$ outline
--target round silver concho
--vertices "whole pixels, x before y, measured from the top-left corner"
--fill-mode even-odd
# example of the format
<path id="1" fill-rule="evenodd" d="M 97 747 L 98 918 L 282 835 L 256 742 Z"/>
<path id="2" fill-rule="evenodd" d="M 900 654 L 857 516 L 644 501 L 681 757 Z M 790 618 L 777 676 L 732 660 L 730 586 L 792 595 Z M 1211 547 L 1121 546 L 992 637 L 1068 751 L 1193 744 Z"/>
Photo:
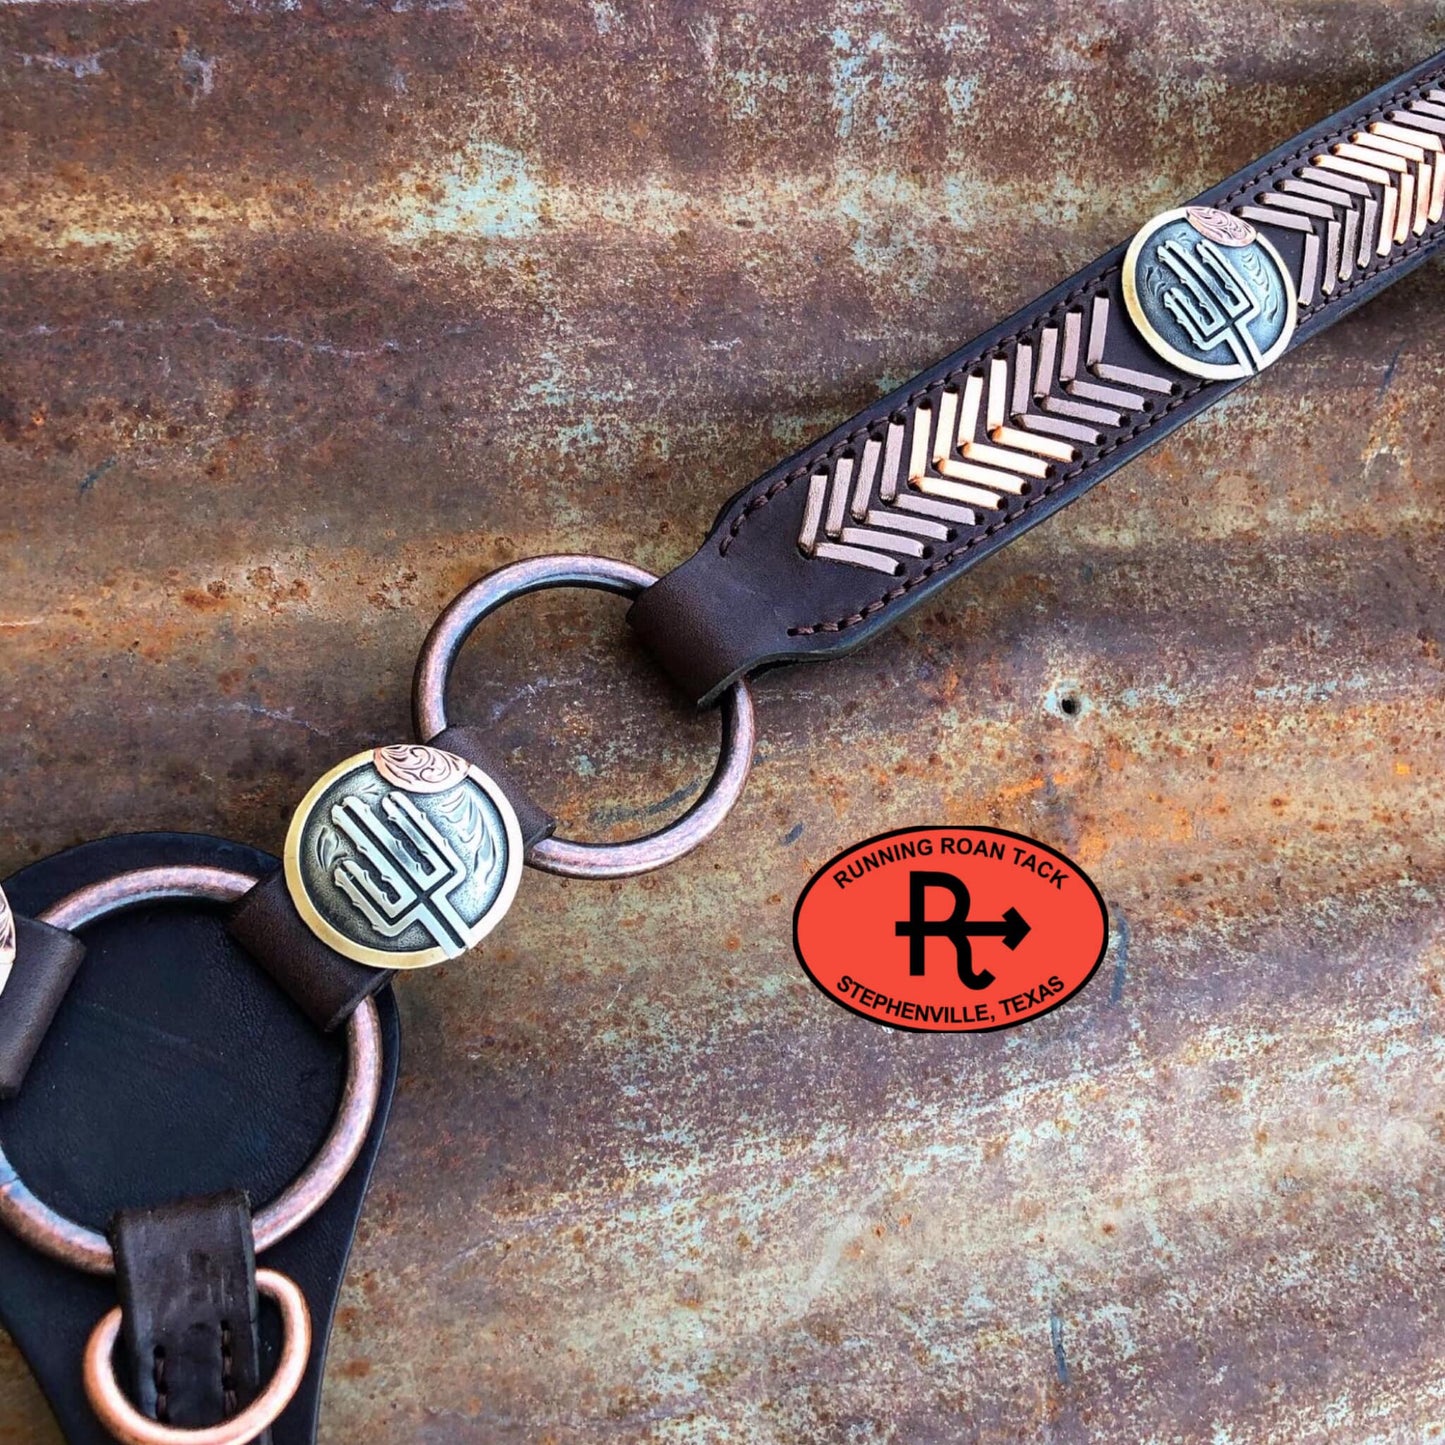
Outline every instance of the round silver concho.
<path id="1" fill-rule="evenodd" d="M 370 966 L 401 969 L 426 967 L 463 954 L 477 944 L 505 914 L 516 893 L 524 858 L 519 823 L 509 802 L 492 780 L 461 757 L 429 746 L 410 744 L 379 748 L 347 759 L 320 778 L 299 805 L 288 832 L 283 858 L 289 894 L 304 922 L 324 943 L 350 959 Z"/>
<path id="2" fill-rule="evenodd" d="M 1297 296 L 1293 278 L 1279 252 L 1249 222 L 1229 213 L 1202 206 L 1167 211 L 1146 224 L 1133 239 L 1123 263 L 1123 294 L 1131 321 L 1154 352 L 1185 373 L 1214 381 L 1248 377 L 1264 369 L 1286 349 L 1296 326 Z"/>

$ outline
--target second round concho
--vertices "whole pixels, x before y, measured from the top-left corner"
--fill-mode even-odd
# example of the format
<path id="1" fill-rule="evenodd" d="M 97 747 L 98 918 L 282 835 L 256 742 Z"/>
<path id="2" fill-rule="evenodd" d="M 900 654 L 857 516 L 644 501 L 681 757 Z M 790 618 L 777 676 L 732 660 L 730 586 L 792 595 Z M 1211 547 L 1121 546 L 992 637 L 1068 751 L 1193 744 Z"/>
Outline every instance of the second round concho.
<path id="1" fill-rule="evenodd" d="M 297 809 L 287 835 L 284 860 L 288 891 L 303 921 L 323 942 L 348 958 L 375 967 L 406 969 L 430 966 L 469 951 L 498 923 L 515 897 L 524 858 L 520 827 L 510 803 L 488 776 L 456 755 L 418 743 L 377 748 L 348 758 L 318 779 Z"/>

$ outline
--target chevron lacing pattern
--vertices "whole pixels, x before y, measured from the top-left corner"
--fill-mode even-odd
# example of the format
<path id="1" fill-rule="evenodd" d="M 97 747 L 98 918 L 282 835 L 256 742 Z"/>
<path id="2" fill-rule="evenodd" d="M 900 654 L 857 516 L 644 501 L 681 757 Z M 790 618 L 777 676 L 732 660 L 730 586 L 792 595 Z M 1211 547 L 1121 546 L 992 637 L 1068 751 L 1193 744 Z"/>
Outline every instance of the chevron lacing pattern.
<path id="1" fill-rule="evenodd" d="M 905 558 L 922 559 L 1006 506 L 1007 499 L 1050 489 L 1060 466 L 1079 462 L 1079 447 L 1101 445 L 1108 430 L 1141 425 L 1170 408 L 1153 399 L 1179 395 L 1177 379 L 1104 362 L 1112 306 L 1107 296 L 1095 295 L 1087 313 L 1076 309 L 960 379 L 920 398 L 835 457 L 820 459 L 810 476 L 798 546 L 805 555 L 899 577 Z M 1405 255 L 1429 227 L 1445 219 L 1445 90 L 1431 89 L 1290 167 L 1273 184 L 1232 205 L 1234 213 L 1258 227 L 1297 234 L 1301 242 L 1295 282 L 1301 311 L 1307 311 Z M 752 510 L 772 495 L 771 490 L 733 522 L 734 533 Z"/>
<path id="2" fill-rule="evenodd" d="M 1235 213 L 1255 225 L 1300 233 L 1303 239 L 1302 265 L 1296 280 L 1300 306 L 1305 309 L 1334 294 L 1338 288 L 1378 259 L 1386 259 L 1445 216 L 1445 91 L 1435 89 L 1315 155 L 1247 203 L 1235 207 Z"/>
<path id="3" fill-rule="evenodd" d="M 1123 426 L 1130 414 L 1152 410 L 1151 395 L 1170 396 L 1176 384 L 1162 375 L 1108 364 L 1104 359 L 1112 303 L 1107 296 L 1094 297 L 1085 338 L 1083 311 L 1073 310 L 1006 357 L 993 360 L 887 422 L 884 430 L 811 473 L 798 545 L 807 555 L 896 575 L 902 571 L 900 557 L 924 558 L 931 544 L 952 542 L 957 530 L 978 525 L 980 514 L 1002 509 L 1008 496 L 1025 496 L 1060 464 L 1078 461 L 1078 447 L 1099 445 L 1106 430 Z"/>

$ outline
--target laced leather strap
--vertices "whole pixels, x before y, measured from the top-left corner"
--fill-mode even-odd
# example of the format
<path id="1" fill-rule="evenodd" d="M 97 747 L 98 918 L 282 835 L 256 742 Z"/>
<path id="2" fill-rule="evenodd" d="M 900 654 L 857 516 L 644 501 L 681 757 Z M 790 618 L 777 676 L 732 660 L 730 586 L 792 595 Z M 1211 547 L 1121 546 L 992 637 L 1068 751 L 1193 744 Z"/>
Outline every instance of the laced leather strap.
<path id="1" fill-rule="evenodd" d="M 1048 294 L 745 487 L 724 506 L 702 548 L 635 601 L 628 619 L 679 687 L 709 705 L 737 678 L 768 666 L 841 654 L 858 647 L 974 564 L 1056 511 L 1239 385 L 1244 376 L 1178 363 L 1190 327 L 1200 341 L 1217 320 L 1247 358 L 1250 305 L 1288 300 L 1293 329 L 1280 327 L 1243 367 L 1246 375 L 1319 332 L 1424 261 L 1445 235 L 1445 56 L 1441 54 L 1305 133 L 1190 203 L 1203 214 L 1200 257 L 1168 257 L 1186 273 L 1170 295 L 1139 295 L 1135 254 L 1121 245 Z M 1153 306 L 1159 326 L 1135 317 Z"/>

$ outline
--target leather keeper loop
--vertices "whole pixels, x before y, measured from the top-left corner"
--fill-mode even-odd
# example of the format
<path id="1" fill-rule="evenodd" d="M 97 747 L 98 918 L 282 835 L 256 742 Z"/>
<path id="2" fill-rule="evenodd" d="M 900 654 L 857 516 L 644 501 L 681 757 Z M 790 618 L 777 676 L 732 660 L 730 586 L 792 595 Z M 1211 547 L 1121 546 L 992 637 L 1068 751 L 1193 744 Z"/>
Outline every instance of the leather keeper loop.
<path id="1" fill-rule="evenodd" d="M 345 958 L 321 941 L 304 922 L 290 898 L 284 870 L 278 870 L 245 895 L 229 912 L 226 924 L 229 933 L 320 1030 L 329 1033 L 344 1024 L 358 1005 L 394 978 L 394 970 L 368 967 Z"/>
<path id="2" fill-rule="evenodd" d="M 557 821 L 531 797 L 499 754 L 484 731 L 471 726 L 453 725 L 427 740 L 428 745 L 454 754 L 477 767 L 495 782 L 510 802 L 517 817 L 525 850 L 530 851 L 537 843 L 553 834 Z"/>
<path id="3" fill-rule="evenodd" d="M 116 1258 L 116 1278 L 122 1309 L 121 1334 L 114 1361 L 116 1376 L 140 1413 L 173 1427 L 198 1429 L 218 1425 L 251 1404 L 261 1390 L 255 1255 L 249 1203 L 243 1192 L 230 1192 L 154 1208 L 119 1211 L 109 1229 Z M 265 1445 L 270 1431 L 256 1438 Z"/>
<path id="4" fill-rule="evenodd" d="M 75 934 L 22 916 L 16 916 L 16 959 L 0 998 L 0 1100 L 16 1095 L 85 955 L 85 946 Z"/>

